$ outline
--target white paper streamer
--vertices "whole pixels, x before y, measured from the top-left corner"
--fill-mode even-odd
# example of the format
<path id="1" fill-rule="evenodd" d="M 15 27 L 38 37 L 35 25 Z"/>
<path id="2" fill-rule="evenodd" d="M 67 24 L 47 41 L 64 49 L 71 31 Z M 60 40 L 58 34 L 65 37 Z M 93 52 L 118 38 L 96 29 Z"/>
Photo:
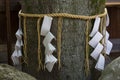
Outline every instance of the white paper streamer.
<path id="1" fill-rule="evenodd" d="M 50 54 L 51 55 L 46 55 L 45 62 L 45 64 L 49 62 L 52 63 L 52 62 L 56 62 L 57 60 L 54 56 Z"/>
<path id="2" fill-rule="evenodd" d="M 100 55 L 98 61 L 95 67 L 96 69 L 100 71 L 103 70 L 104 70 L 105 60 L 104 56 L 101 54 Z"/>
<path id="3" fill-rule="evenodd" d="M 52 55 L 46 55 L 45 62 L 47 70 L 50 72 L 52 71 L 54 65 L 57 61 L 57 59 Z"/>
<path id="4" fill-rule="evenodd" d="M 106 26 L 108 27 L 110 22 L 109 15 L 107 13 L 106 20 Z"/>
<path id="5" fill-rule="evenodd" d="M 55 63 L 51 63 L 49 61 L 46 65 L 47 70 L 50 72 L 51 72 Z"/>
<path id="6" fill-rule="evenodd" d="M 100 22 L 100 18 L 98 17 L 96 17 L 93 28 L 89 36 L 92 37 L 97 33 L 99 28 Z"/>
<path id="7" fill-rule="evenodd" d="M 23 56 L 22 55 L 21 50 L 17 50 L 19 51 L 15 50 L 12 55 L 11 58 L 13 62 L 14 65 L 19 65 L 20 64 L 19 57 Z"/>
<path id="8" fill-rule="evenodd" d="M 106 35 L 105 36 L 106 37 L 102 37 L 104 36 L 98 31 L 99 30 L 100 22 L 100 18 L 98 17 L 96 17 L 93 28 L 89 36 L 92 37 L 94 37 L 89 41 L 89 45 L 94 48 L 95 48 L 91 54 L 90 54 L 92 58 L 95 58 L 93 59 L 98 60 L 96 65 L 95 68 L 100 71 L 103 70 L 104 70 L 105 61 L 105 57 L 101 54 L 102 50 L 105 50 L 106 54 L 109 55 L 113 46 L 113 45 L 109 40 L 109 36 L 110 36 L 108 32 L 107 32 L 105 27 L 104 30 L 101 32 Z M 106 20 L 106 26 L 109 26 L 109 22 L 110 22 L 108 14 L 107 13 Z M 103 44 L 100 43 L 100 41 L 102 38 L 105 38 L 105 43 Z"/>
<path id="9" fill-rule="evenodd" d="M 48 43 L 48 44 L 45 49 L 45 54 L 49 54 L 48 55 L 53 53 L 56 49 L 51 43 Z"/>
<path id="10" fill-rule="evenodd" d="M 109 34 L 107 30 L 106 32 L 106 36 L 105 37 L 107 43 L 108 40 L 110 35 Z"/>
<path id="11" fill-rule="evenodd" d="M 18 50 L 18 52 L 17 57 L 21 57 L 22 55 L 22 54 L 21 50 Z"/>
<path id="12" fill-rule="evenodd" d="M 20 30 L 18 29 L 15 35 L 16 35 L 17 39 L 20 40 L 22 39 L 22 36 Z"/>
<path id="13" fill-rule="evenodd" d="M 21 49 L 21 44 L 19 40 L 17 40 L 15 45 L 15 49 Z"/>
<path id="14" fill-rule="evenodd" d="M 43 41 L 43 45 L 46 47 L 48 43 L 49 43 L 53 40 L 51 39 L 55 39 L 55 36 L 50 32 L 48 32 Z"/>
<path id="15" fill-rule="evenodd" d="M 106 47 L 106 54 L 109 55 L 112 49 L 113 45 L 108 39 Z"/>
<path id="16" fill-rule="evenodd" d="M 55 63 L 57 62 L 57 60 L 52 54 L 56 49 L 51 43 L 52 40 L 56 38 L 55 37 L 50 31 L 52 20 L 53 18 L 52 17 L 44 16 L 44 18 L 41 29 L 41 35 L 46 37 L 44 38 L 43 42 L 44 47 L 45 45 L 45 65 L 48 71 L 51 72 Z"/>
<path id="17" fill-rule="evenodd" d="M 20 64 L 20 60 L 18 59 L 22 56 L 21 47 L 22 46 L 23 46 L 22 36 L 23 34 L 21 27 L 21 19 L 19 15 L 19 28 L 15 34 L 17 39 L 15 46 L 15 49 L 11 57 L 12 60 L 14 65 L 19 65 Z"/>
<path id="18" fill-rule="evenodd" d="M 49 32 L 50 32 L 51 24 L 52 24 L 52 20 L 53 18 L 52 17 L 44 16 L 44 18 L 41 29 L 41 35 L 44 36 Z"/>
<path id="19" fill-rule="evenodd" d="M 97 32 L 93 38 L 89 41 L 89 45 L 93 47 L 94 49 L 96 47 L 99 42 L 103 37 L 103 35 L 99 32 Z"/>
<path id="20" fill-rule="evenodd" d="M 20 40 L 20 45 L 23 46 L 23 42 L 24 41 Z"/>
<path id="21" fill-rule="evenodd" d="M 91 54 L 91 55 L 96 61 L 98 58 L 98 57 L 103 49 L 103 45 L 100 43 L 99 42 L 97 46 Z"/>

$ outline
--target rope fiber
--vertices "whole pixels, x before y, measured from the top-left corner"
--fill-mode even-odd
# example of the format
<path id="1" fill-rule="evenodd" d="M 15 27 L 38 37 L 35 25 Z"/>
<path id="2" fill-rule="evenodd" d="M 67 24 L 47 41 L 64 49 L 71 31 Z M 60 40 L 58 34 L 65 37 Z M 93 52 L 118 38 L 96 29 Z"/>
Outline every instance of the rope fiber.
<path id="1" fill-rule="evenodd" d="M 57 17 L 64 17 L 68 18 L 81 19 L 85 20 L 90 19 L 95 19 L 98 15 L 98 17 L 102 17 L 106 15 L 107 13 L 106 7 L 104 13 L 97 15 L 90 16 L 78 15 L 65 13 L 59 13 L 45 14 L 34 14 L 22 13 L 22 10 L 19 11 L 19 15 L 25 17 L 42 17 L 46 16 Z"/>
<path id="2" fill-rule="evenodd" d="M 38 71 L 41 69 L 43 69 L 43 65 L 41 59 L 42 55 L 41 57 L 41 52 L 40 39 L 40 23 L 41 19 L 40 17 L 37 21 L 37 26 L 38 38 Z"/>

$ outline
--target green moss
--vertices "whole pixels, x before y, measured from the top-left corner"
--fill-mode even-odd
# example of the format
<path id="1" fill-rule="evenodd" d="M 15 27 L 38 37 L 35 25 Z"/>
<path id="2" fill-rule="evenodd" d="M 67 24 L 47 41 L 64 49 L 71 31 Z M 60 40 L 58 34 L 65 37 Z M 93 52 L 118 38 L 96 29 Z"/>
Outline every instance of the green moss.
<path id="1" fill-rule="evenodd" d="M 0 80 L 37 80 L 31 76 L 16 69 L 11 66 L 4 64 L 0 64 Z"/>

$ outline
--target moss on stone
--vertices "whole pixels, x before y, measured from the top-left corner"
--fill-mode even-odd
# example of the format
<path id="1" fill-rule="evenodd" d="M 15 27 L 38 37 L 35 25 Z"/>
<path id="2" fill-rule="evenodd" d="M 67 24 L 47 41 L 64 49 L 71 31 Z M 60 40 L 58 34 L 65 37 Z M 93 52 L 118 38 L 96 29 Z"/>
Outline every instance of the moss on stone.
<path id="1" fill-rule="evenodd" d="M 111 63 L 107 65 L 105 69 L 102 73 L 101 78 L 100 76 L 99 80 L 120 80 L 120 57 L 117 58 L 111 62 Z"/>
<path id="2" fill-rule="evenodd" d="M 18 70 L 13 67 L 6 64 L 0 64 L 0 80 L 37 80 L 35 78 L 29 75 Z"/>

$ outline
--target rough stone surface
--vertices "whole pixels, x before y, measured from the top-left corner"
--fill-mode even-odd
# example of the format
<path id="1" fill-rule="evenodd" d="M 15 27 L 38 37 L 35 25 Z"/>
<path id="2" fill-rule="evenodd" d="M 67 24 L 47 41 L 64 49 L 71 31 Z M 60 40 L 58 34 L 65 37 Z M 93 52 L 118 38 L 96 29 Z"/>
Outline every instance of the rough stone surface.
<path id="1" fill-rule="evenodd" d="M 6 64 L 0 64 L 0 80 L 36 80 L 36 79 L 29 75 L 18 70 L 13 67 Z"/>
<path id="2" fill-rule="evenodd" d="M 102 73 L 101 78 L 100 76 L 99 80 L 120 80 L 120 57 L 119 57 L 113 61 L 108 65 L 107 65 L 105 69 Z"/>

